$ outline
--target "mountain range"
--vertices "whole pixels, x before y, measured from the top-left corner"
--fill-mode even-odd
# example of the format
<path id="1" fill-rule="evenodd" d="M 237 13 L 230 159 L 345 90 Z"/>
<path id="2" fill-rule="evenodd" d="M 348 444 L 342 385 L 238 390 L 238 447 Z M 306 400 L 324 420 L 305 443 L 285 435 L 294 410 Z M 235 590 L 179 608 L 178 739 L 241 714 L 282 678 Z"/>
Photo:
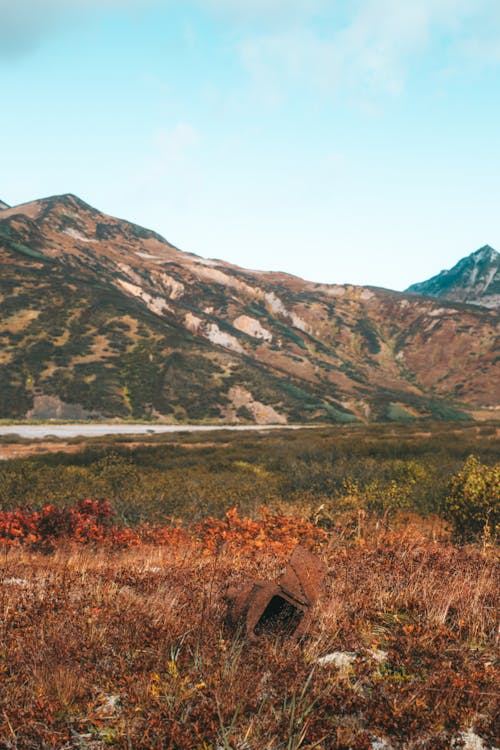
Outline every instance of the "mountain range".
<path id="1" fill-rule="evenodd" d="M 251 271 L 220 260 L 208 259 L 182 251 L 151 230 L 102 213 L 70 193 L 11 207 L 0 200 L 0 418 L 66 419 L 139 418 L 179 422 L 275 423 L 386 420 L 489 418 L 499 413 L 500 389 L 498 354 L 499 254 L 487 245 L 459 262 L 455 267 L 402 293 L 376 287 L 314 283 L 283 273 Z"/>

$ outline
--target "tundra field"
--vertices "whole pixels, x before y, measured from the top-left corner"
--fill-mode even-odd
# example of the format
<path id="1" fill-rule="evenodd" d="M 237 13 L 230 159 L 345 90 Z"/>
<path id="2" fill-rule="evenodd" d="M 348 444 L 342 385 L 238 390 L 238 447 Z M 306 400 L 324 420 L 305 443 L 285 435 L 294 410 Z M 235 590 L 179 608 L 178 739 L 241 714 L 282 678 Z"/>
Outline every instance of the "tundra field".
<path id="1" fill-rule="evenodd" d="M 289 432 L 151 436 L 147 438 L 77 440 L 35 444 L 11 437 L 0 440 L 0 602 L 0 748 L 7 750 L 42 748 L 216 750 L 390 750 L 492 749 L 500 744 L 498 721 L 498 558 L 496 542 L 500 502 L 499 426 L 470 424 L 346 426 Z M 225 624 L 227 588 L 255 578 L 276 579 L 298 543 L 315 551 L 328 567 L 309 633 L 298 643 L 286 638 L 284 623 L 274 619 L 255 644 Z"/>

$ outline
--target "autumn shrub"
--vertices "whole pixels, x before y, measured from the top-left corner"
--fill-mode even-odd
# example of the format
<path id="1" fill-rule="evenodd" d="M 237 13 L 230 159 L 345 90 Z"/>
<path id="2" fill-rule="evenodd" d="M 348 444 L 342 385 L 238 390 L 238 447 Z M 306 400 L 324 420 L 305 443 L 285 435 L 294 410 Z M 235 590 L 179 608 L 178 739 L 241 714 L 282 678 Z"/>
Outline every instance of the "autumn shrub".
<path id="1" fill-rule="evenodd" d="M 326 540 L 326 533 L 309 520 L 298 516 L 289 516 L 272 513 L 262 506 L 259 510 L 259 519 L 255 520 L 247 517 L 241 517 L 236 508 L 230 509 L 225 515 L 223 519 L 207 518 L 191 527 L 191 532 L 195 538 L 200 540 L 203 548 L 211 552 L 216 551 L 222 547 L 231 548 L 235 547 L 248 553 L 260 553 L 264 551 L 278 553 L 285 553 L 291 551 L 296 544 L 300 543 L 310 547 L 316 547 Z"/>
<path id="2" fill-rule="evenodd" d="M 52 552 L 58 543 L 71 541 L 82 544 L 102 544 L 112 547 L 129 547 L 139 542 L 139 537 L 130 529 L 113 524 L 114 512 L 109 502 L 85 498 L 72 507 L 57 507 L 48 503 L 38 511 L 26 509 L 17 509 L 10 511 L 0 511 L 0 546 L 6 548 L 15 546 L 26 545 L 33 549 L 45 552 Z"/>
<path id="3" fill-rule="evenodd" d="M 173 524 L 153 525 L 145 523 L 132 528 L 116 524 L 113 510 L 108 502 L 85 499 L 73 506 L 60 508 L 47 504 L 39 511 L 20 510 L 10 511 L 0 511 L 0 547 L 26 546 L 32 549 L 48 553 L 68 544 L 87 545 L 107 549 L 123 549 L 144 544 L 169 547 L 173 549 L 196 547 L 210 553 L 231 549 L 251 555 L 256 555 L 264 551 L 280 555 L 289 553 L 298 542 L 314 549 L 326 540 L 326 533 L 309 520 L 301 517 L 273 513 L 261 507 L 258 520 L 240 516 L 236 508 L 231 508 L 222 519 L 210 517 L 192 523 L 185 528 Z"/>
<path id="4" fill-rule="evenodd" d="M 500 462 L 492 466 L 483 464 L 476 456 L 470 455 L 462 468 L 452 477 L 445 503 L 444 512 L 446 518 L 451 522 L 455 537 L 462 542 L 472 541 L 482 536 L 484 540 L 496 538 L 500 516 Z"/>

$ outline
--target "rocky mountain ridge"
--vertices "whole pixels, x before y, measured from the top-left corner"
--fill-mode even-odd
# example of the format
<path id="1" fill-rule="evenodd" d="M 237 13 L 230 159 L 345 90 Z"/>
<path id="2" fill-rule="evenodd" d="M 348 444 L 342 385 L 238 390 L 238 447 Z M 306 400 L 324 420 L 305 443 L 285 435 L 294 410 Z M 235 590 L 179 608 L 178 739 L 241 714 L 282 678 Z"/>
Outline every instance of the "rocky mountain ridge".
<path id="1" fill-rule="evenodd" d="M 462 259 L 451 270 L 444 270 L 429 280 L 412 285 L 405 291 L 456 301 L 493 308 L 500 308 L 500 254 L 488 244 Z"/>
<path id="2" fill-rule="evenodd" d="M 370 287 L 318 284 L 285 274 L 250 271 L 228 263 L 182 252 L 155 232 L 103 214 L 75 196 L 64 195 L 3 209 L 0 214 L 0 417 L 89 418 L 102 416 L 160 418 L 173 422 L 194 421 L 275 423 L 380 419 L 453 418 L 494 414 L 500 400 L 497 356 L 498 314 L 495 310 Z"/>

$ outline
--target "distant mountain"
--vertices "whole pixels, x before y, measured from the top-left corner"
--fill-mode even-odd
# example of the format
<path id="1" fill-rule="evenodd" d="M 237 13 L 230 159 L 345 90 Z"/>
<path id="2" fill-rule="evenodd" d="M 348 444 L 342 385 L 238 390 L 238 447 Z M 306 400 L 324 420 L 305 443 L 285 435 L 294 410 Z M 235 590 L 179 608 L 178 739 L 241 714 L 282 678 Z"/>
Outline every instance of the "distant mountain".
<path id="1" fill-rule="evenodd" d="M 500 402 L 500 377 L 496 347 L 499 316 L 494 310 L 371 287 L 317 284 L 287 274 L 250 271 L 228 263 L 180 251 L 155 232 L 103 214 L 73 195 L 60 195 L 0 211 L 0 417 L 63 418 L 160 418 L 173 422 L 325 422 L 367 420 L 451 419 L 494 414 Z"/>
<path id="2" fill-rule="evenodd" d="M 405 291 L 456 301 L 493 308 L 500 308 L 500 254 L 490 246 L 486 245 L 460 261 L 451 270 L 445 270 L 426 281 L 412 285 Z"/>
<path id="3" fill-rule="evenodd" d="M 6 209 L 10 208 L 10 206 L 1 200 L 0 201 L 0 210 Z"/>

